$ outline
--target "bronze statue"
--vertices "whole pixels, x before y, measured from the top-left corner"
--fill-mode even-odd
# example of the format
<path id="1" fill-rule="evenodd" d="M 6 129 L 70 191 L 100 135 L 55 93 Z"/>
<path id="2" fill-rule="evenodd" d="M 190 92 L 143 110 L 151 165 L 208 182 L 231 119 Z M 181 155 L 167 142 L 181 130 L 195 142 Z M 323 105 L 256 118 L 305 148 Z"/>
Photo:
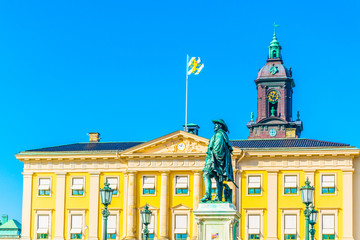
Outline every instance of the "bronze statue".
<path id="1" fill-rule="evenodd" d="M 227 134 L 228 128 L 224 120 L 220 119 L 218 120 L 213 120 L 215 133 L 211 139 L 208 146 L 207 155 L 203 172 L 203 177 L 204 179 L 206 192 L 204 196 L 200 201 L 202 202 L 206 202 L 211 200 L 211 178 L 215 178 L 217 186 L 216 195 L 214 201 L 222 201 L 223 195 L 224 181 L 230 181 L 234 183 L 234 176 L 233 172 L 231 156 L 233 149 L 229 141 Z M 231 189 L 225 183 L 226 191 L 226 197 L 225 201 L 229 201 L 232 194 Z"/>

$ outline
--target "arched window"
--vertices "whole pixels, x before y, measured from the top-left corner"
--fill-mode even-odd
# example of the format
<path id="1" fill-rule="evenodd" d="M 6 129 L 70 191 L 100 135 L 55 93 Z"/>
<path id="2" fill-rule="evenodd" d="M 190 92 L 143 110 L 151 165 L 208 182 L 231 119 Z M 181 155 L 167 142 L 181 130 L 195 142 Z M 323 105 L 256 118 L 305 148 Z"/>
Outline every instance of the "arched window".
<path id="1" fill-rule="evenodd" d="M 272 55 L 273 55 L 272 58 L 276 58 L 277 57 L 276 54 L 276 50 L 273 50 Z"/>

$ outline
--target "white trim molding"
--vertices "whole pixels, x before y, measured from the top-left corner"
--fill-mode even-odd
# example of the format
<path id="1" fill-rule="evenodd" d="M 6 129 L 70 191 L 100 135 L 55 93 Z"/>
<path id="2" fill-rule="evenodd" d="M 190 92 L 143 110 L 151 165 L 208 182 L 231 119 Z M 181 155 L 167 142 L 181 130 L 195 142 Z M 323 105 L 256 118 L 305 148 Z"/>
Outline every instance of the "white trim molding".
<path id="1" fill-rule="evenodd" d="M 82 235 L 82 239 L 85 239 L 85 210 L 68 210 L 68 228 L 67 239 L 71 239 L 71 224 L 71 219 L 72 215 L 82 215 L 82 227 L 81 231 Z"/>
<path id="2" fill-rule="evenodd" d="M 249 173 L 251 174 L 246 174 L 246 196 L 255 197 L 264 195 L 263 194 L 263 174 L 261 173 Z M 248 193 L 249 185 L 249 177 L 257 177 L 255 176 L 260 176 L 260 194 L 250 194 Z"/>
<path id="3" fill-rule="evenodd" d="M 171 235 L 170 239 L 175 239 L 175 216 L 178 215 L 187 215 L 187 230 L 186 232 L 187 236 L 187 240 L 190 240 L 190 213 L 192 209 L 182 204 L 180 204 L 176 206 L 172 208 L 171 207 L 172 217 L 172 228 L 170 235 Z"/>
<path id="4" fill-rule="evenodd" d="M 264 219 L 263 221 L 264 215 L 264 209 L 245 209 L 245 240 L 249 240 L 249 233 L 248 228 L 249 230 L 249 224 L 248 219 L 249 215 L 259 215 L 260 217 L 260 240 L 263 240 L 263 225 Z"/>
<path id="5" fill-rule="evenodd" d="M 299 240 L 300 240 L 300 209 L 282 209 L 281 212 L 281 235 L 280 239 L 283 240 L 284 240 L 285 230 L 285 215 L 296 215 L 296 239 Z"/>
<path id="6" fill-rule="evenodd" d="M 38 216 L 41 215 L 47 215 L 48 217 L 48 238 L 46 239 L 51 239 L 53 238 L 51 234 L 52 226 L 51 228 L 52 216 L 52 211 L 50 210 L 35 210 L 35 214 L 34 229 L 34 239 L 39 239 L 37 238 L 38 222 Z"/>
<path id="7" fill-rule="evenodd" d="M 338 209 L 319 209 L 319 213 L 318 220 L 319 223 L 318 227 L 319 231 L 318 239 L 322 239 L 322 237 L 323 231 L 322 233 L 323 226 L 322 219 L 323 215 L 334 215 L 335 217 L 334 222 L 335 240 L 337 240 L 339 239 L 338 232 Z"/>

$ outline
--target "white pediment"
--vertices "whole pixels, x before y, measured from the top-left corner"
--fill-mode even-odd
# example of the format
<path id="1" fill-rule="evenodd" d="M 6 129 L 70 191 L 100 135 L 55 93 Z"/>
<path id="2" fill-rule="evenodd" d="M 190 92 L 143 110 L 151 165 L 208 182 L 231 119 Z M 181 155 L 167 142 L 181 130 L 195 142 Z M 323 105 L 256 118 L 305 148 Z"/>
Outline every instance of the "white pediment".
<path id="1" fill-rule="evenodd" d="M 177 131 L 170 134 L 164 136 L 136 146 L 120 153 L 124 156 L 132 155 L 136 155 L 171 154 L 197 154 L 206 153 L 209 140 L 205 138 L 200 137 L 196 135 L 182 131 Z"/>

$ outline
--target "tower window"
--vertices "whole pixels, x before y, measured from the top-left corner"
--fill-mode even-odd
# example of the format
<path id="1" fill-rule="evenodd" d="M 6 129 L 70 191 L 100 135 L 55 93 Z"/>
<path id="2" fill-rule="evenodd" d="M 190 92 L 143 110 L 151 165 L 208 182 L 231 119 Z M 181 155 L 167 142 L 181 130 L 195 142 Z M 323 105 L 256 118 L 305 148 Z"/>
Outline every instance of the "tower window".
<path id="1" fill-rule="evenodd" d="M 273 50 L 272 55 L 273 55 L 272 58 L 276 58 L 277 57 L 276 54 L 276 50 Z"/>

